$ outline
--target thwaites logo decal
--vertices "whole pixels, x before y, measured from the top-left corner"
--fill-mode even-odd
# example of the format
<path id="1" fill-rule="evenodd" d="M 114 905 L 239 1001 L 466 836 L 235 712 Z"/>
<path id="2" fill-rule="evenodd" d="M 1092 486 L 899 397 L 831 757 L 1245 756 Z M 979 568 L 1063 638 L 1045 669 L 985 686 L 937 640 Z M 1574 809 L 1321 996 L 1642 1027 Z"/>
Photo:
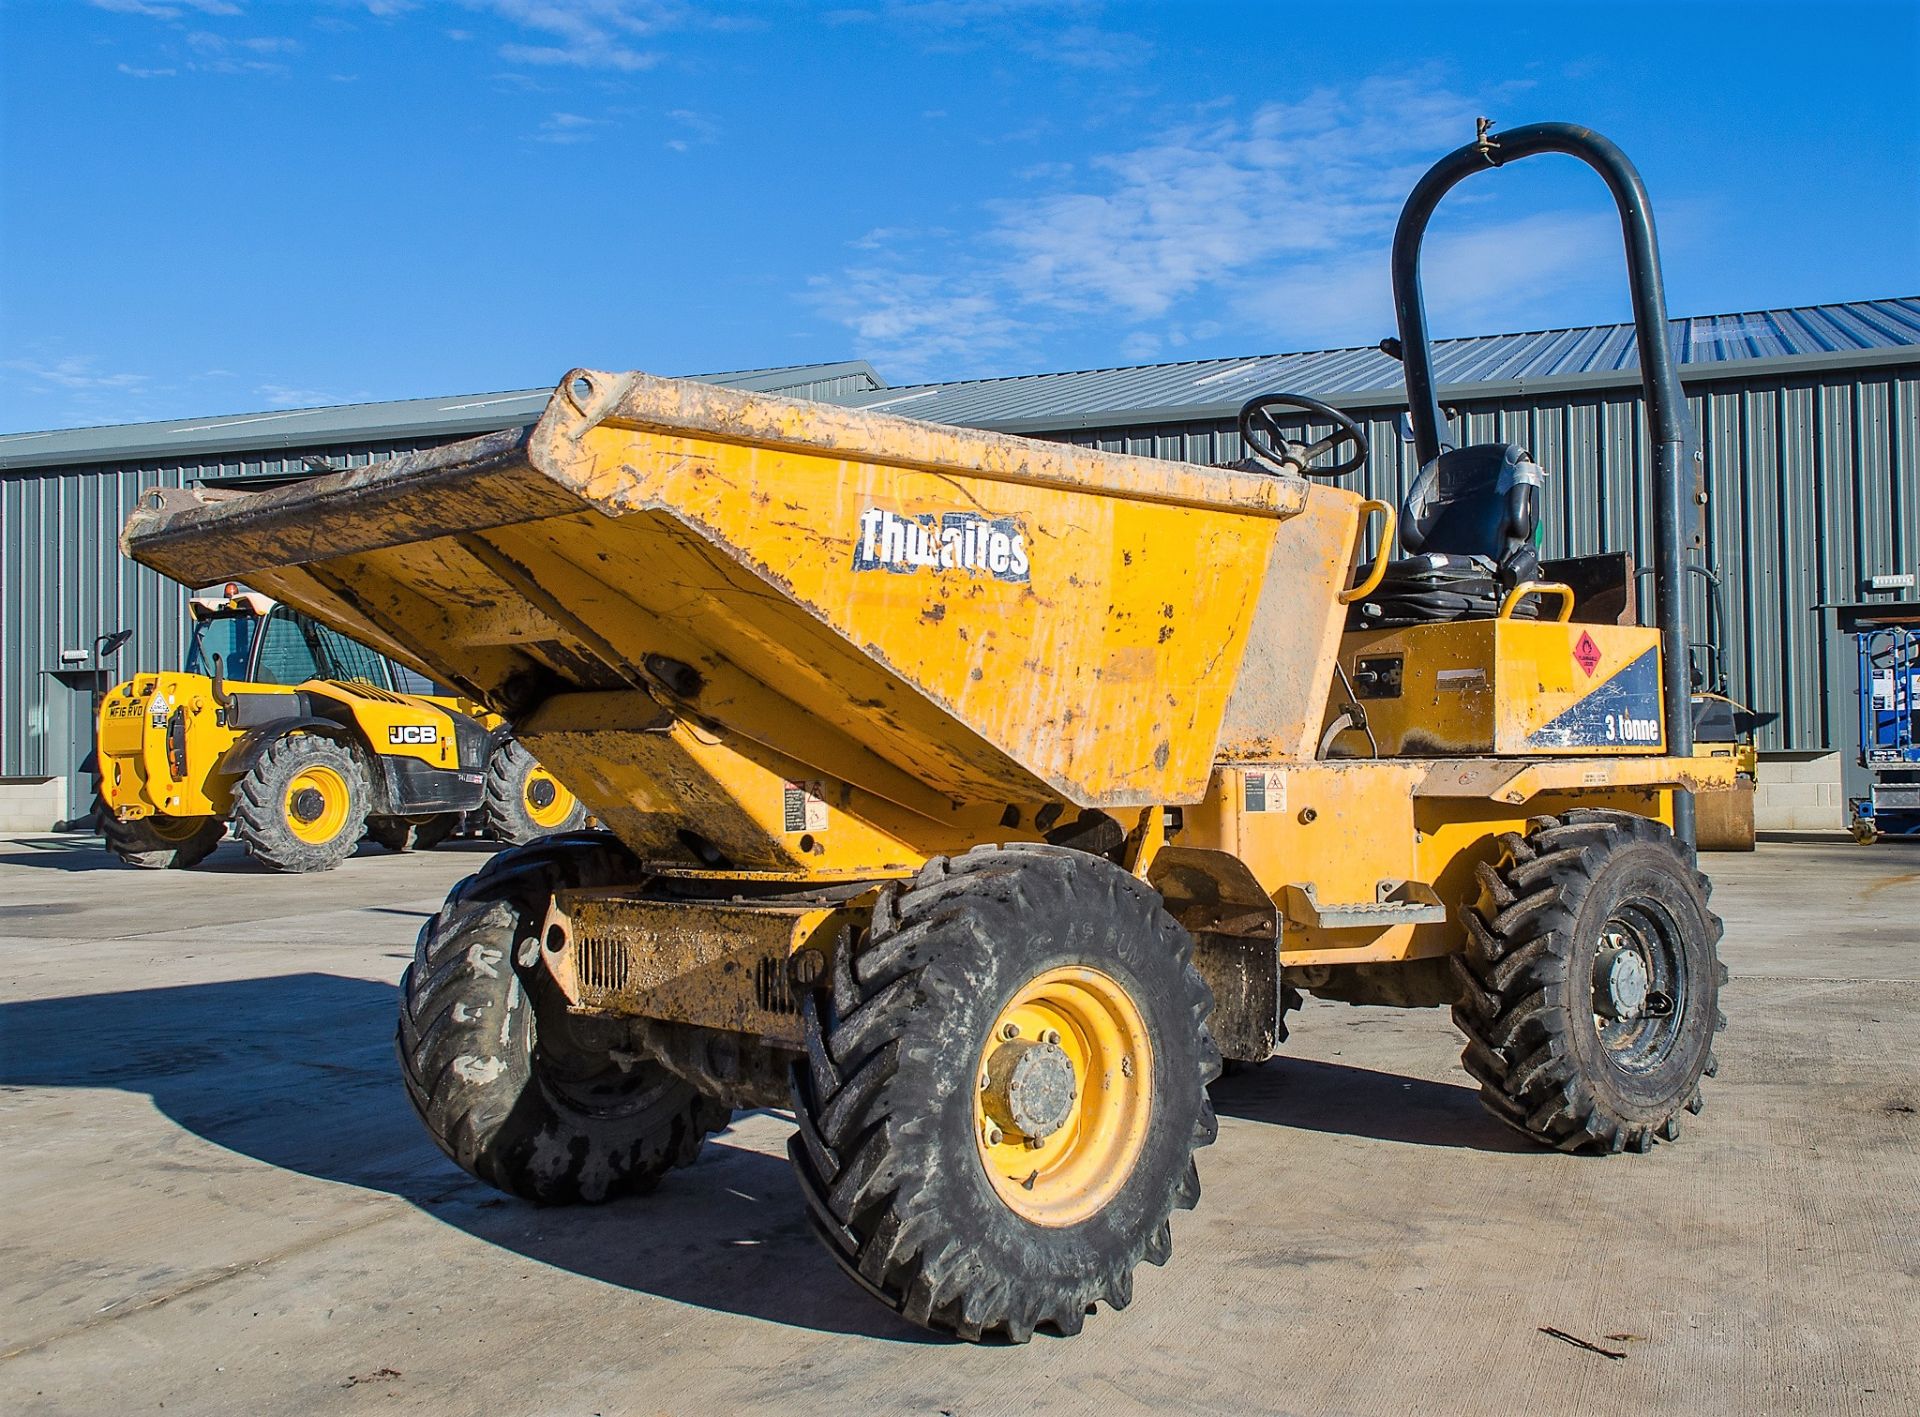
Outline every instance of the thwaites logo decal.
<path id="1" fill-rule="evenodd" d="M 388 739 L 390 744 L 405 745 L 431 745 L 438 741 L 438 730 L 434 725 L 401 724 L 388 726 Z"/>
<path id="2" fill-rule="evenodd" d="M 855 571 L 883 570 L 898 574 L 963 571 L 973 576 L 986 575 L 1003 582 L 1026 583 L 1030 578 L 1029 552 L 1022 526 L 1015 517 L 991 518 L 967 511 L 906 516 L 881 508 L 867 508 L 860 515 L 853 562 Z"/>
<path id="3" fill-rule="evenodd" d="M 1633 662 L 1528 737 L 1527 746 L 1548 748 L 1621 747 L 1658 748 L 1662 741 L 1657 650 L 1650 648 Z"/>

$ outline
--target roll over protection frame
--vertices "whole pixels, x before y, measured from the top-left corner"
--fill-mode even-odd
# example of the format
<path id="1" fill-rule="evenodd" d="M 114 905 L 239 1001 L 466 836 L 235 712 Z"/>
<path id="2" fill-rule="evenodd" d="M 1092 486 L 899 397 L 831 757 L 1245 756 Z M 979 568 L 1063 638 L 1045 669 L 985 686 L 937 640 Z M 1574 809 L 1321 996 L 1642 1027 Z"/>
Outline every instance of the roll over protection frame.
<path id="1" fill-rule="evenodd" d="M 1540 153 L 1560 153 L 1580 159 L 1600 175 L 1613 195 L 1621 221 L 1643 390 L 1654 447 L 1654 576 L 1657 625 L 1662 635 L 1663 705 L 1668 753 L 1681 758 L 1693 752 L 1684 534 L 1686 507 L 1684 396 L 1667 341 L 1668 321 L 1657 240 L 1647 191 L 1637 170 L 1614 143 L 1584 126 L 1562 123 L 1535 123 L 1494 135 L 1483 118 L 1476 139 L 1442 158 L 1417 183 L 1400 213 L 1392 248 L 1392 276 L 1399 345 L 1417 459 L 1422 467 L 1455 445 L 1438 401 L 1419 267 L 1420 249 L 1429 221 L 1441 198 L 1468 175 Z M 1693 794 L 1676 788 L 1673 803 L 1674 833 L 1691 851 L 1695 843 Z"/>

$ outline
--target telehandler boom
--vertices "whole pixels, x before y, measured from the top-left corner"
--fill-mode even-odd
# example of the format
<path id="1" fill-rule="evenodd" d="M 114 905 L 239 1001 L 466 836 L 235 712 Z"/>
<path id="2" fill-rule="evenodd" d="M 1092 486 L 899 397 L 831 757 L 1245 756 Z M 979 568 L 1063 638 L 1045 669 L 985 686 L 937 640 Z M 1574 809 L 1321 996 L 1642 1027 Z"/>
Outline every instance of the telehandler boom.
<path id="1" fill-rule="evenodd" d="M 1479 140 L 1442 161 L 1409 202 L 1395 247 L 1396 297 L 1422 472 L 1400 510 L 1325 481 L 1368 457 L 1364 430 L 1339 411 L 1285 394 L 1254 400 L 1241 417 L 1250 460 L 1218 469 L 1038 442 L 634 374 L 570 372 L 537 425 L 248 496 L 156 490 L 131 514 L 123 544 L 139 561 L 193 582 L 235 574 L 493 706 L 608 827 L 496 856 L 424 929 L 403 984 L 398 1046 L 411 1098 L 437 1143 L 472 1175 L 539 1202 L 592 1201 L 647 1190 L 741 1107 L 792 1106 L 791 1160 L 814 1228 L 853 1281 L 915 1322 L 969 1339 L 1077 1332 L 1097 1303 L 1127 1304 L 1137 1263 L 1168 1259 L 1171 1213 L 1198 1200 L 1194 1153 L 1216 1134 L 1207 1089 L 1226 1059 L 1267 1059 L 1301 990 L 1355 1002 L 1451 1006 L 1488 1108 L 1517 1131 L 1565 1151 L 1641 1151 L 1676 1136 L 1714 1062 L 1721 934 L 1686 835 L 1688 791 L 1729 781 L 1726 760 L 1695 759 L 1688 739 L 1678 407 L 1646 194 L 1618 149 L 1582 128 L 1545 124 Z M 1455 447 L 1437 405 L 1418 283 L 1419 240 L 1435 200 L 1462 175 L 1536 151 L 1572 152 L 1608 178 L 1626 230 L 1656 460 L 1656 627 L 1621 622 L 1622 584 L 1585 592 L 1539 579 L 1540 470 L 1524 447 Z"/>

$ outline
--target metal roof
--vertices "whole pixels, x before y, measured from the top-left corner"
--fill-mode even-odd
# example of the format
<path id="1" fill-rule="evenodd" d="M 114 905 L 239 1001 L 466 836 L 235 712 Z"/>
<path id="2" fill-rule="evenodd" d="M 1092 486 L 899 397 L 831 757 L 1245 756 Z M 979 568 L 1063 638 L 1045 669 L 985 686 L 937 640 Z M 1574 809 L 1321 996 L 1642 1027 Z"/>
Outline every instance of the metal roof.
<path id="1" fill-rule="evenodd" d="M 1013 432 L 1048 431 L 1228 417 L 1254 394 L 1286 389 L 1354 408 L 1403 403 L 1402 367 L 1375 347 L 1088 370 L 896 387 L 839 401 L 927 420 Z M 1670 322 L 1673 350 L 1683 376 L 1762 374 L 1783 365 L 1852 367 L 1871 363 L 1920 361 L 1920 297 L 1897 298 L 1680 319 Z M 1621 324 L 1435 341 L 1436 379 L 1449 397 L 1516 395 L 1558 389 L 1638 384 L 1638 365 L 1633 326 Z"/>
<path id="2" fill-rule="evenodd" d="M 456 437 L 534 422 L 552 394 L 552 387 L 513 391 L 0 435 L 0 469 L 125 462 L 139 459 L 288 448 L 321 448 L 342 443 Z M 861 360 L 694 375 L 689 377 L 722 386 L 800 396 L 840 381 L 878 391 L 887 387 L 869 363 Z"/>

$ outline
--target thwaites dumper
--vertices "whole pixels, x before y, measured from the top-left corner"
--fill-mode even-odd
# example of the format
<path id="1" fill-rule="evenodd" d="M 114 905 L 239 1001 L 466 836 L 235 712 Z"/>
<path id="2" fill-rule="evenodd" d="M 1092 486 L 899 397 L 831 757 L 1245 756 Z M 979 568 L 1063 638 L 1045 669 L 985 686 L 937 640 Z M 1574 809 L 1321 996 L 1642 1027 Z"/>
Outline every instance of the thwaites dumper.
<path id="1" fill-rule="evenodd" d="M 608 827 L 495 857 L 424 930 L 404 983 L 398 1045 L 413 1102 L 441 1147 L 474 1175 L 538 1201 L 600 1200 L 649 1188 L 742 1106 L 793 1106 L 792 1162 L 817 1233 L 854 1281 L 916 1322 L 966 1337 L 1077 1331 L 1097 1301 L 1125 1305 L 1137 1263 L 1168 1258 L 1171 1213 L 1199 1196 L 1193 1154 L 1216 1133 L 1206 1090 L 1226 1059 L 1266 1060 L 1301 989 L 1354 1002 L 1452 1006 L 1489 1108 L 1523 1133 L 1566 1150 L 1646 1150 L 1698 1106 L 1719 1016 L 1718 926 L 1685 838 L 1689 789 L 1727 781 L 1727 766 L 1691 755 L 1680 606 L 1680 418 L 1643 191 L 1619 151 L 1584 130 L 1543 124 L 1463 147 L 1421 182 L 1403 216 L 1396 267 L 1404 355 L 1421 462 L 1396 559 L 1392 508 L 1304 475 L 1363 434 L 1346 416 L 1290 398 L 1256 400 L 1243 422 L 1260 460 L 1226 469 L 1123 456 L 632 374 L 570 373 L 535 426 L 254 495 L 157 491 L 134 512 L 124 542 L 133 557 L 183 579 L 238 575 L 496 707 Z M 1621 199 L 1655 439 L 1660 628 L 1621 622 L 1620 599 L 1530 581 L 1539 471 L 1521 448 L 1451 448 L 1437 403 L 1416 274 L 1420 233 L 1438 196 L 1466 173 L 1536 151 L 1574 152 L 1600 168 Z M 1284 434 L 1303 410 L 1335 427 L 1310 445 Z"/>
<path id="2" fill-rule="evenodd" d="M 193 632 L 183 670 L 134 673 L 103 696 L 98 715 L 95 758 L 106 844 L 121 861 L 148 868 L 191 867 L 206 859 L 231 828 L 255 859 L 282 872 L 329 870 L 352 853 L 364 836 L 395 852 L 434 846 L 471 814 L 503 840 L 519 842 L 586 824 L 585 808 L 518 743 L 505 720 L 463 697 L 403 692 L 384 656 L 264 594 L 229 583 L 222 592 L 190 598 Z"/>

